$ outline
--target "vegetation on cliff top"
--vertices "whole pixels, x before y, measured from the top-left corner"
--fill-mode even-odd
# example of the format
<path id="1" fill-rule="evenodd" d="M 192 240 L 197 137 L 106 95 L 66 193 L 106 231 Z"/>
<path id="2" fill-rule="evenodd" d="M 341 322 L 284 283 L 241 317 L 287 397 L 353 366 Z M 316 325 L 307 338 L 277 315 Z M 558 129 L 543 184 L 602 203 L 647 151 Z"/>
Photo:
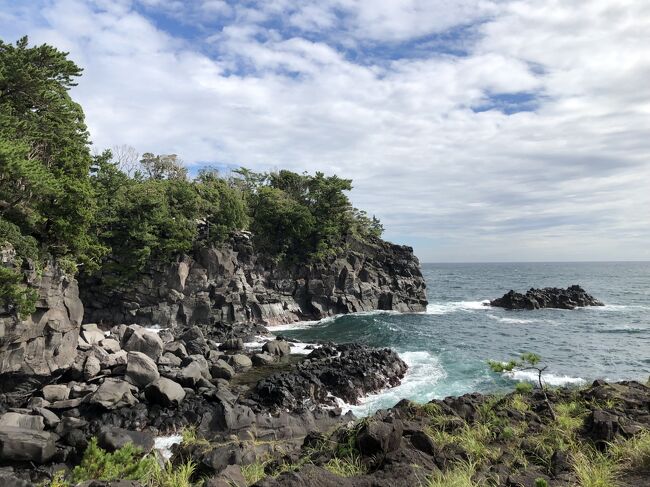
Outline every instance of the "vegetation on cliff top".
<path id="1" fill-rule="evenodd" d="M 69 92 L 82 71 L 66 54 L 49 45 L 30 47 L 26 37 L 14 45 L 0 42 L 0 246 L 12 245 L 20 264 L 30 262 L 36 271 L 52 258 L 64 264 L 67 271 L 102 272 L 105 284 L 114 285 L 130 279 L 152 259 L 167 259 L 196 245 L 223 242 L 233 230 L 251 230 L 258 249 L 281 261 L 304 261 L 321 259 L 340 250 L 348 237 L 364 238 L 382 234 L 379 221 L 352 207 L 346 192 L 352 189 L 351 180 L 321 174 L 299 174 L 287 170 L 271 173 L 258 173 L 242 168 L 225 177 L 207 168 L 191 178 L 177 156 L 146 153 L 139 157 L 134 149 L 108 150 L 93 156 L 81 106 L 71 98 Z M 24 283 L 20 270 L 4 265 L 0 278 L 0 305 L 14 307 L 20 312 L 30 313 L 36 298 Z"/>

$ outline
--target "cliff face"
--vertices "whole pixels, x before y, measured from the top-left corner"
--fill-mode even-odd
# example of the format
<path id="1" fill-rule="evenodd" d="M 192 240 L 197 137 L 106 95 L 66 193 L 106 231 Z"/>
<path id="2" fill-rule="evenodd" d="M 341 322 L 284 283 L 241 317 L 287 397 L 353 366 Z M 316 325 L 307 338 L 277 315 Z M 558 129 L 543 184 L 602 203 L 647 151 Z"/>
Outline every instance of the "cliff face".
<path id="1" fill-rule="evenodd" d="M 79 298 L 77 281 L 69 278 L 54 264 L 50 262 L 39 275 L 33 270 L 25 271 L 28 284 L 38 291 L 37 311 L 26 319 L 21 319 L 12 310 L 0 307 L 0 375 L 6 373 L 14 373 L 30 375 L 49 375 L 58 370 L 67 368 L 75 359 L 79 331 L 84 311 L 82 303 Z M 13 266 L 15 257 L 11 247 L 4 247 L 2 253 L 2 266 Z"/>
<path id="2" fill-rule="evenodd" d="M 100 290 L 97 279 L 87 280 L 81 284 L 81 294 L 86 310 L 84 322 L 155 324 L 163 326 L 245 322 L 252 322 L 270 325 L 308 319 L 317 319 L 336 314 L 374 310 L 423 311 L 426 307 L 425 283 L 419 268 L 419 264 L 410 247 L 394 245 L 378 239 L 372 243 L 350 242 L 348 251 L 326 263 L 311 265 L 279 266 L 257 254 L 247 233 L 234 235 L 230 242 L 217 248 L 199 248 L 191 255 L 184 255 L 172 264 L 153 264 L 127 289 L 109 291 Z"/>

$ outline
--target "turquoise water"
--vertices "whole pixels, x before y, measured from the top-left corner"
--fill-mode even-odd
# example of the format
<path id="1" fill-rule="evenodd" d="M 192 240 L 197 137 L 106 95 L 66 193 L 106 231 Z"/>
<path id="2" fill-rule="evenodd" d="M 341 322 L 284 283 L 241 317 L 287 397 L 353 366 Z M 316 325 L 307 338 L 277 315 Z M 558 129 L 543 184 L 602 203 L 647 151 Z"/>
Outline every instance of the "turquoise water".
<path id="1" fill-rule="evenodd" d="M 365 399 L 363 403 L 352 408 L 356 414 L 367 414 L 377 409 L 394 405 L 401 398 L 423 401 L 474 391 L 489 392 L 512 387 L 515 380 L 527 380 L 533 377 L 526 372 L 507 377 L 492 373 L 485 364 L 488 359 L 506 360 L 528 350 L 540 354 L 548 365 L 547 382 L 554 385 L 583 383 L 600 377 L 610 380 L 633 379 L 647 380 L 650 373 L 650 262 L 632 263 L 424 264 L 422 270 L 427 281 L 429 305 L 427 313 L 409 314 L 384 313 L 348 315 L 271 331 L 303 342 L 328 341 L 341 342 L 356 341 L 371 345 L 395 348 L 411 367 L 401 386 Z M 483 306 L 482 301 L 500 296 L 511 289 L 523 291 L 531 287 L 564 286 L 580 284 L 591 294 L 606 303 L 605 307 L 584 308 L 571 311 L 559 310 L 509 311 Z"/>

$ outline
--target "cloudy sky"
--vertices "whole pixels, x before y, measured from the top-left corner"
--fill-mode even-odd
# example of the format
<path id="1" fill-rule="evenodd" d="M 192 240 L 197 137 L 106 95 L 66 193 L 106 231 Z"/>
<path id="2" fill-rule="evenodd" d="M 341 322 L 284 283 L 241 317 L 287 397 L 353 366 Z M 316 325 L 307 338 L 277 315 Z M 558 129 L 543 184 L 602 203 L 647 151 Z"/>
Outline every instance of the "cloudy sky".
<path id="1" fill-rule="evenodd" d="M 261 170 L 282 168 L 333 173 L 354 179 L 353 203 L 383 219 L 390 240 L 413 245 L 422 261 L 650 260 L 650 3 L 646 0 L 199 0 L 0 0 L 0 37 L 9 42 L 27 33 L 33 42 L 47 42 L 67 51 L 86 71 L 73 95 L 84 107 L 96 149 L 130 144 L 141 152 L 178 153 L 188 165 L 241 165 Z"/>

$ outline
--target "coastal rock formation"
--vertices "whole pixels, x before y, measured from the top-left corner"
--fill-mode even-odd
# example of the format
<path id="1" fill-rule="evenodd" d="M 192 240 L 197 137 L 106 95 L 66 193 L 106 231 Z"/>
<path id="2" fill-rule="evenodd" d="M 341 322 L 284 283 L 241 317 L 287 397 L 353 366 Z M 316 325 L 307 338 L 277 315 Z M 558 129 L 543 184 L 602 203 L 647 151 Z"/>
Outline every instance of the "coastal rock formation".
<path id="1" fill-rule="evenodd" d="M 219 247 L 204 247 L 196 249 L 192 254 L 179 257 L 176 262 L 151 264 L 128 288 L 109 290 L 102 286 L 102 275 L 85 279 L 81 285 L 82 296 L 86 310 L 85 321 L 111 324 L 126 323 L 167 326 L 201 324 L 259 323 L 269 325 L 308 319 L 319 319 L 330 315 L 371 310 L 423 311 L 426 307 L 425 283 L 419 268 L 419 264 L 410 247 L 395 245 L 376 238 L 371 242 L 348 241 L 348 250 L 324 263 L 312 264 L 280 265 L 255 251 L 248 233 L 242 232 L 234 235 L 229 242 Z"/>
<path id="2" fill-rule="evenodd" d="M 76 351 L 80 325 L 83 317 L 84 308 L 80 299 L 76 280 L 68 277 L 56 264 L 49 262 L 40 273 L 33 268 L 24 270 L 27 282 L 38 294 L 35 313 L 23 319 L 13 309 L 0 306 L 0 375 L 8 373 L 47 376 L 70 365 L 74 360 Z M 1 266 L 13 266 L 15 255 L 10 247 L 3 249 Z"/>
<path id="3" fill-rule="evenodd" d="M 603 306 L 604 304 L 589 294 L 582 288 L 578 285 L 573 285 L 565 289 L 548 287 L 540 289 L 532 288 L 523 294 L 511 290 L 502 297 L 490 301 L 489 306 L 500 307 L 507 309 L 525 309 L 556 308 L 572 310 L 577 307 L 594 306 Z"/>

